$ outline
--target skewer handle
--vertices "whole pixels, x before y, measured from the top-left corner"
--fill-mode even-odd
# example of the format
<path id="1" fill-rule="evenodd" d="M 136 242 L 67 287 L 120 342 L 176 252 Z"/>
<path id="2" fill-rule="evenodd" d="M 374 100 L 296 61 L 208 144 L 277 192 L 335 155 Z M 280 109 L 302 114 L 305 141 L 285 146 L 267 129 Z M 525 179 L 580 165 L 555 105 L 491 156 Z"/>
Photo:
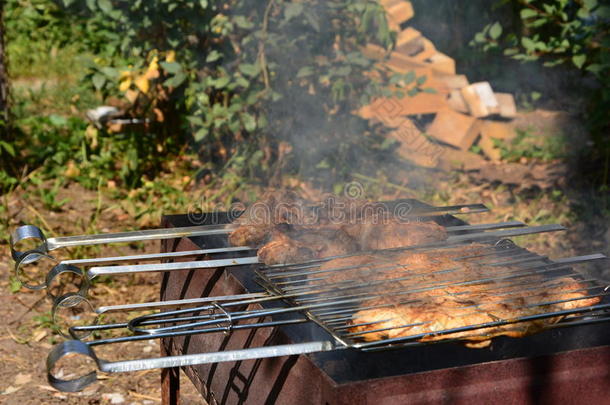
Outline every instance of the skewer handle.
<path id="1" fill-rule="evenodd" d="M 69 392 L 76 392 L 80 391 L 97 380 L 97 372 L 93 371 L 83 376 L 70 380 L 59 379 L 52 374 L 55 366 L 63 357 L 73 354 L 83 355 L 95 361 L 99 370 L 107 373 L 129 372 L 153 369 L 180 367 L 212 363 L 227 362 L 296 355 L 333 350 L 337 348 L 331 341 L 322 341 L 294 344 L 272 346 L 187 355 L 111 362 L 98 358 L 92 348 L 86 343 L 76 340 L 69 340 L 61 343 L 54 347 L 47 359 L 47 374 L 49 384 L 60 391 Z"/>

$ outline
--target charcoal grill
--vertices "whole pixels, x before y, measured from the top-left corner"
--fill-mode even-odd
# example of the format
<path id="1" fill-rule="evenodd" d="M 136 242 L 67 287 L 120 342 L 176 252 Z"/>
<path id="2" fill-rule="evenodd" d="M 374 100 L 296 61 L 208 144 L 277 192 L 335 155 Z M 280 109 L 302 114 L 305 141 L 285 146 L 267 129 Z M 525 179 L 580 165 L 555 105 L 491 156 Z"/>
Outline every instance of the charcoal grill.
<path id="1" fill-rule="evenodd" d="M 431 346 L 420 341 L 431 332 L 365 341 L 361 337 L 372 332 L 354 332 L 352 327 L 379 323 L 354 324 L 353 314 L 366 308 L 372 298 L 389 298 L 394 302 L 408 301 L 414 292 L 438 289 L 445 286 L 422 284 L 415 268 L 381 281 L 369 277 L 393 270 L 398 266 L 380 263 L 372 270 L 351 266 L 319 270 L 329 258 L 289 265 L 261 266 L 250 249 L 227 249 L 228 216 L 216 214 L 207 216 L 208 228 L 196 229 L 182 217 L 168 217 L 165 222 L 177 229 L 146 232 L 163 240 L 165 254 L 141 256 L 135 259 L 178 259 L 176 263 L 96 267 L 80 273 L 86 280 L 98 274 L 120 274 L 145 271 L 163 271 L 162 298 L 201 305 L 197 307 L 138 317 L 127 323 L 73 327 L 70 332 L 76 339 L 85 338 L 80 334 L 96 330 L 126 328 L 137 335 L 94 340 L 86 343 L 77 340 L 65 342 L 54 349 L 48 359 L 49 372 L 60 358 L 71 353 L 80 353 L 92 357 L 103 371 L 132 371 L 153 368 L 188 366 L 193 370 L 209 368 L 207 378 L 190 378 L 205 381 L 206 385 L 200 387 L 211 402 L 232 403 L 232 393 L 237 392 L 236 402 L 244 402 L 258 385 L 254 381 L 265 363 L 272 369 L 278 356 L 287 355 L 295 361 L 289 368 L 296 366 L 300 358 L 314 359 L 311 369 L 321 368 L 324 375 L 337 385 L 351 384 L 365 380 L 403 376 L 469 364 L 478 365 L 508 354 L 497 346 L 514 349 L 519 346 L 496 338 L 491 349 L 481 351 L 489 357 L 469 362 L 475 352 L 446 341 Z M 484 278 L 466 279 L 453 268 L 433 269 L 433 273 L 451 274 L 445 282 L 467 287 L 493 281 L 490 288 L 500 285 L 514 289 L 504 293 L 508 302 L 514 293 L 525 289 L 533 294 L 542 287 L 527 280 L 530 274 L 544 275 L 554 282 L 567 275 L 579 280 L 577 297 L 533 304 L 539 306 L 579 300 L 584 296 L 607 298 L 606 289 L 595 280 L 583 277 L 569 266 L 584 261 L 603 259 L 604 255 L 591 255 L 551 261 L 519 247 L 502 237 L 561 230 L 560 226 L 550 225 L 513 230 L 525 224 L 515 222 L 469 226 L 449 215 L 438 215 L 451 210 L 433 208 L 412 200 L 402 202 L 440 223 L 452 234 L 446 241 L 392 250 L 399 251 L 435 252 L 450 247 L 463 248 L 473 241 L 487 243 L 475 256 L 467 255 L 455 260 L 474 261 L 485 266 Z M 602 300 L 586 307 L 549 310 L 511 319 L 500 319 L 433 332 L 437 336 L 480 331 L 485 328 L 574 314 L 568 321 L 553 325 L 547 338 L 553 341 L 553 327 L 572 326 L 569 330 L 581 331 L 602 326 L 609 318 L 610 302 Z M 178 355 L 157 359 L 124 361 L 109 363 L 96 357 L 91 347 L 102 344 L 146 339 L 151 337 L 168 339 L 163 346 L 163 353 Z M 21 255 L 18 262 L 36 260 L 65 243 L 105 243 L 138 236 L 130 234 L 45 239 L 43 248 Z M 238 360 L 228 375 L 230 381 L 219 398 L 212 384 L 216 370 L 232 360 Z M 282 399 L 284 382 L 277 380 L 266 397 L 261 391 L 254 399 L 295 403 L 294 394 Z M 71 390 L 80 389 L 95 379 L 94 373 L 75 381 L 61 381 L 49 374 L 50 382 L 60 389 Z M 56 306 L 68 306 L 86 296 L 86 287 L 75 295 L 56 299 Z M 580 339 L 568 349 L 597 346 L 598 333 L 590 333 L 591 339 Z M 216 351 L 206 346 L 206 342 L 218 343 L 208 333 L 221 331 L 226 334 Z M 83 264 L 130 261 L 125 258 L 101 258 L 78 261 Z M 350 273 L 329 286 L 324 280 L 330 272 Z M 76 263 L 59 263 L 46 280 L 66 271 L 77 273 L 63 268 Z M 214 260 L 181 261 L 196 254 L 214 254 Z M 247 376 L 239 370 L 243 362 L 254 362 Z M 567 335 L 557 339 L 559 350 L 572 339 Z M 332 387 L 325 391 L 339 403 L 343 400 Z M 515 353 L 526 355 L 542 355 L 548 352 L 548 346 L 532 353 Z M 290 375 L 285 362 L 278 373 L 288 379 Z M 205 286 L 196 296 L 188 296 L 194 282 L 196 291 Z M 423 354 L 429 358 L 424 362 L 412 360 Z M 302 403 L 310 403 L 311 397 L 304 394 Z M 192 237 L 171 240 L 170 235 Z M 148 307 L 162 308 L 168 301 Z M 176 375 L 175 370 L 165 372 L 166 376 Z M 237 389 L 236 378 L 245 386 Z M 130 309 L 141 308 L 147 304 L 138 304 Z M 378 332 L 389 329 L 376 326 Z M 269 384 L 261 384 L 263 391 Z M 192 346 L 196 353 L 188 352 Z M 531 349 L 533 340 L 526 346 Z M 182 286 L 178 292 L 174 286 Z"/>
<path id="2" fill-rule="evenodd" d="M 502 402 L 524 403 L 581 402 L 602 403 L 609 397 L 610 355 L 610 328 L 601 319 L 588 318 L 572 322 L 572 327 L 552 329 L 519 339 L 496 337 L 490 347 L 482 349 L 469 349 L 457 342 L 443 342 L 432 345 L 419 345 L 411 340 L 395 345 L 394 350 L 373 352 L 346 350 L 185 367 L 184 371 L 209 403 L 232 404 L 246 403 L 335 404 L 357 404 L 376 403 L 393 404 L 416 403 L 483 403 Z M 244 348 L 331 340 L 330 332 L 311 322 L 275 328 L 234 331 L 229 335 L 208 334 L 162 339 L 162 351 L 168 355 L 235 350 Z M 255 279 L 252 265 L 224 269 L 220 268 L 212 272 L 182 271 L 163 274 L 161 296 L 165 300 L 239 294 L 261 290 Z M 164 252 L 226 246 L 226 241 L 218 237 L 204 237 L 162 242 Z M 179 386 L 177 369 L 163 371 L 164 400 L 166 404 L 175 403 Z M 190 222 L 188 216 L 168 216 L 164 223 L 169 226 L 188 226 Z M 457 226 L 465 224 L 450 215 L 437 218 L 445 226 Z M 225 218 L 221 215 L 208 218 L 222 223 Z M 253 309 L 271 308 L 271 304 L 257 305 Z"/>

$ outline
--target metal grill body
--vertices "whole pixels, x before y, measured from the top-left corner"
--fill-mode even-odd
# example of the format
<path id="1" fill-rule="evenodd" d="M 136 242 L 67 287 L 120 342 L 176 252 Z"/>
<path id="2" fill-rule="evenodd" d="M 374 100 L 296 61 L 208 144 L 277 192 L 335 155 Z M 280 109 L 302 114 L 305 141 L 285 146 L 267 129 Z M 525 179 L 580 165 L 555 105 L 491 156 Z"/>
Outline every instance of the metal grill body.
<path id="1" fill-rule="evenodd" d="M 210 403 L 235 403 L 338 404 L 442 402 L 463 403 L 486 403 L 504 401 L 509 395 L 519 403 L 588 398 L 595 403 L 602 403 L 610 394 L 606 379 L 610 369 L 610 336 L 608 324 L 603 323 L 550 330 L 520 339 L 497 337 L 489 348 L 475 350 L 466 348 L 459 343 L 450 342 L 365 353 L 353 350 L 342 350 L 304 355 L 185 367 L 186 373 Z M 220 351 L 274 345 L 334 339 L 327 331 L 311 322 L 306 324 L 284 326 L 275 331 L 268 328 L 233 331 L 230 335 L 209 334 L 163 339 L 164 352 L 170 355 Z M 161 298 L 166 300 L 238 294 L 261 290 L 253 277 L 255 266 L 240 266 L 212 271 L 179 271 L 163 274 Z M 226 246 L 226 239 L 220 235 L 161 242 L 163 251 L 189 250 Z M 191 226 L 186 216 L 165 217 L 165 226 Z M 438 217 L 443 225 L 460 225 L 459 221 L 449 216 Z M 223 224 L 223 215 L 215 215 L 208 218 Z M 264 308 L 257 303 L 247 309 Z M 266 302 L 265 307 L 283 304 Z"/>

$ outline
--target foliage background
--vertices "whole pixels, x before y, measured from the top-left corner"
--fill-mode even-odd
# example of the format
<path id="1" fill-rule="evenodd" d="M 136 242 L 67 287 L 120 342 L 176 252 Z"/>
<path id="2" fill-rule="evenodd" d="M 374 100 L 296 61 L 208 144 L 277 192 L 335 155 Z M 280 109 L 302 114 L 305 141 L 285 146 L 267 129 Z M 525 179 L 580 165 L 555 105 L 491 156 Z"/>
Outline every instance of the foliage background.
<path id="1" fill-rule="evenodd" d="M 61 209 L 53 197 L 65 183 L 76 182 L 91 190 L 103 190 L 114 198 L 135 202 L 134 217 L 150 219 L 176 201 L 183 201 L 184 190 L 220 186 L 228 202 L 245 183 L 277 184 L 282 174 L 312 180 L 325 189 L 340 189 L 355 168 L 370 167 L 369 173 L 386 161 L 390 148 L 377 131 L 350 113 L 373 96 L 386 92 L 386 83 L 401 84 L 397 94 L 405 96 L 421 90 L 422 82 L 410 75 L 399 77 L 380 70 L 360 53 L 360 46 L 371 41 L 391 48 L 396 34 L 389 31 L 381 8 L 375 0 L 269 0 L 264 2 L 161 0 L 157 2 L 100 0 L 6 0 L 5 7 L 6 38 L 13 89 L 12 99 L 13 131 L 0 142 L 3 158 L 0 181 L 2 191 L 52 183 L 39 193 L 52 209 Z M 551 106 L 584 115 L 593 142 L 580 155 L 584 182 L 604 191 L 608 181 L 608 19 L 606 2 L 565 0 L 504 0 L 493 3 L 481 0 L 462 3 L 440 0 L 433 7 L 420 0 L 413 0 L 416 16 L 409 24 L 421 29 L 443 51 L 456 58 L 459 72 L 467 72 L 471 80 L 491 80 L 497 90 L 515 92 L 523 109 L 565 101 Z M 100 129 L 85 119 L 85 110 L 104 104 L 117 106 L 125 117 L 147 121 L 143 124 Z M 504 152 L 513 162 L 531 155 L 524 143 Z M 535 156 L 553 157 L 560 145 L 550 145 Z M 163 202 L 156 211 L 150 207 L 153 200 Z"/>

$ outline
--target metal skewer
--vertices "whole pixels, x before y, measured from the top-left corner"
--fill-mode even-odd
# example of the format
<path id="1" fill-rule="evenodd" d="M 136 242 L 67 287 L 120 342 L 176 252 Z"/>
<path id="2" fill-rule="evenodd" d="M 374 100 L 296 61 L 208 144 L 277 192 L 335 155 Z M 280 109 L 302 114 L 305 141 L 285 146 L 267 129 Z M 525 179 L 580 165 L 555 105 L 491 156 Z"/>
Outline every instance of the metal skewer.
<path id="1" fill-rule="evenodd" d="M 31 251 L 23 252 L 15 264 L 15 274 L 17 278 L 25 288 L 36 290 L 47 288 L 52 280 L 59 274 L 67 272 L 78 274 L 77 265 L 83 265 L 105 263 L 136 262 L 180 257 L 195 256 L 206 254 L 225 253 L 252 250 L 255 248 L 247 247 L 224 247 L 226 248 L 207 249 L 184 252 L 176 252 L 140 255 L 82 259 L 72 260 L 65 260 L 58 263 L 48 252 L 35 249 Z M 23 274 L 23 266 L 31 264 L 42 258 L 57 263 L 55 266 L 48 274 L 45 282 L 34 284 L 24 279 Z M 451 233 L 455 233 L 501 229 L 504 228 L 512 228 L 523 227 L 526 225 L 519 221 L 509 221 L 505 222 L 462 226 L 446 227 L 447 232 Z M 213 232 L 219 232 L 217 229 Z"/>
<path id="2" fill-rule="evenodd" d="M 70 380 L 63 380 L 53 376 L 53 370 L 60 359 L 71 354 L 78 354 L 86 356 L 94 360 L 100 371 L 109 373 L 138 371 L 151 369 L 181 367 L 194 365 L 286 356 L 336 350 L 335 344 L 329 341 L 322 341 L 294 344 L 272 346 L 249 349 L 231 350 L 219 352 L 134 360 L 110 362 L 97 357 L 89 344 L 76 340 L 61 343 L 53 348 L 47 359 L 48 383 L 58 390 L 66 392 L 75 392 L 80 391 L 97 380 L 97 372 L 93 371 L 86 375 Z M 276 326 L 289 323 L 285 322 L 276 322 L 268 326 Z M 190 331 L 190 334 L 196 334 L 196 331 Z"/>
<path id="3" fill-rule="evenodd" d="M 31 225 L 25 225 L 18 228 L 11 234 L 10 243 L 12 256 L 15 261 L 20 261 L 27 252 L 16 251 L 16 245 L 20 242 L 27 239 L 33 239 L 40 240 L 40 245 L 33 250 L 46 253 L 56 249 L 68 247 L 118 243 L 135 242 L 153 240 L 158 240 L 197 236 L 226 234 L 239 226 L 236 224 L 224 224 L 222 225 L 213 225 L 171 228 L 166 228 L 102 234 L 47 238 L 39 227 Z"/>
<path id="4" fill-rule="evenodd" d="M 251 251 L 256 249 L 250 247 L 229 247 L 223 248 L 203 249 L 188 251 L 133 255 L 109 257 L 91 258 L 68 260 L 64 260 L 58 263 L 55 259 L 47 253 L 36 251 L 26 252 L 24 256 L 15 264 L 15 276 L 25 288 L 36 290 L 47 288 L 56 276 L 67 272 L 80 275 L 83 271 L 75 265 L 109 264 L 114 263 L 151 261 L 208 255 L 226 253 Z M 32 284 L 24 279 L 23 274 L 24 273 L 23 266 L 32 263 L 40 258 L 44 258 L 52 262 L 57 263 L 48 273 L 45 281 L 38 284 Z M 35 260 L 31 260 L 30 256 L 35 256 Z"/>
<path id="5" fill-rule="evenodd" d="M 79 288 L 79 294 L 86 296 L 89 288 L 90 280 L 97 276 L 104 275 L 113 275 L 130 274 L 146 272 L 158 272 L 216 268 L 255 264 L 261 263 L 257 256 L 237 258 L 166 263 L 108 266 L 93 267 L 86 271 L 81 270 L 71 265 L 56 265 L 47 275 L 46 280 L 42 288 L 50 286 L 55 278 L 64 273 L 73 273 L 81 276 L 83 280 Z M 394 251 L 411 250 L 432 247 L 442 247 L 479 240 L 500 239 L 507 237 L 564 230 L 565 228 L 559 225 L 544 225 L 540 226 L 486 232 L 476 232 L 467 234 L 450 236 L 444 241 L 436 242 L 428 244 L 388 249 L 383 251 Z M 369 251 L 367 252 L 360 252 L 320 259 L 318 261 L 327 261 L 333 259 L 377 252 Z"/>
<path id="6" fill-rule="evenodd" d="M 240 224 L 222 224 L 220 225 L 206 225 L 186 227 L 168 228 L 88 235 L 47 238 L 39 227 L 31 225 L 25 225 L 18 228 L 12 233 L 10 239 L 11 253 L 14 260 L 19 261 L 26 252 L 18 251 L 15 246 L 23 240 L 30 239 L 40 240 L 40 244 L 34 250 L 46 253 L 59 248 L 79 246 L 158 240 L 197 236 L 225 234 L 237 228 Z M 435 216 L 449 214 L 470 214 L 489 211 L 483 204 L 468 204 L 442 207 L 433 207 L 410 211 L 405 216 L 414 217 Z"/>

